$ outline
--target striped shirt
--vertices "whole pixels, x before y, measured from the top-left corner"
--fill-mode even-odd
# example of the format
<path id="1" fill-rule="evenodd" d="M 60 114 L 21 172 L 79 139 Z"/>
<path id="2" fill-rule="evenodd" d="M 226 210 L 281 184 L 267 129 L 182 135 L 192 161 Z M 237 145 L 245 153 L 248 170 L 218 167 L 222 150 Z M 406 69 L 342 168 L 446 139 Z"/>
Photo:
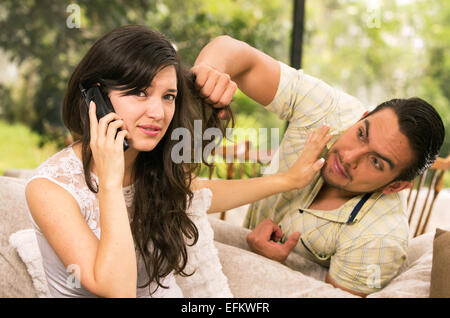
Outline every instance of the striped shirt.
<path id="1" fill-rule="evenodd" d="M 251 205 L 247 213 L 244 226 L 253 230 L 264 218 L 269 218 L 282 227 L 284 235 L 282 241 L 298 230 L 302 235 L 293 251 L 309 259 L 329 268 L 329 275 L 334 282 L 343 287 L 359 292 L 368 294 L 374 292 L 387 285 L 396 275 L 406 260 L 409 230 L 406 213 L 406 200 L 403 192 L 386 195 L 380 192 L 371 193 L 354 219 L 350 218 L 352 211 L 364 195 L 355 196 L 336 210 L 314 210 L 309 208 L 324 182 L 319 172 L 310 184 L 304 188 L 272 196 Z M 359 120 L 367 109 L 356 98 L 329 86 L 322 81 L 306 74 L 301 70 L 296 70 L 280 62 L 281 71 L 279 87 L 273 100 L 267 107 L 282 119 L 290 122 L 278 151 L 272 160 L 269 171 L 287 171 L 296 160 L 304 147 L 308 131 L 326 124 L 331 127 L 329 132 L 336 135 L 324 149 L 323 156 L 339 135 Z"/>

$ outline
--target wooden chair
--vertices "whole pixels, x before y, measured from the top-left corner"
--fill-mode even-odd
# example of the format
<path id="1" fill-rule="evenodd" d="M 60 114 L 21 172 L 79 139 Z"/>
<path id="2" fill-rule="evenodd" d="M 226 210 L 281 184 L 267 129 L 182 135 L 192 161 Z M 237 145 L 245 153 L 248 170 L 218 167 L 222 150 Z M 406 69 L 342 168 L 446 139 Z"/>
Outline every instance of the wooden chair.
<path id="1" fill-rule="evenodd" d="M 234 179 L 236 175 L 236 166 L 239 172 L 239 178 L 243 178 L 244 174 L 244 164 L 250 162 L 251 164 L 251 172 L 248 177 L 256 177 L 260 176 L 259 166 L 260 167 L 270 161 L 271 152 L 269 149 L 265 157 L 261 157 L 257 150 L 252 149 L 251 141 L 247 140 L 242 143 L 236 143 L 230 146 L 224 146 L 217 152 L 213 151 L 212 154 L 220 157 L 226 161 L 226 180 Z M 211 179 L 214 172 L 215 166 L 211 166 L 209 169 L 209 179 Z M 226 215 L 226 211 L 220 213 L 220 220 L 225 220 Z M 236 162 L 236 160 L 245 161 L 243 162 Z"/>
<path id="2" fill-rule="evenodd" d="M 409 224 L 412 231 L 414 231 L 414 237 L 424 234 L 431 216 L 434 204 L 439 194 L 443 187 L 445 173 L 450 169 L 450 155 L 446 158 L 437 158 L 435 162 L 431 167 L 415 180 L 413 187 L 409 191 L 407 202 L 408 211 L 410 211 L 409 218 Z M 413 222 L 413 216 L 419 213 L 418 222 Z M 427 194 L 424 200 L 419 200 L 419 196 L 423 198 L 423 194 Z M 428 183 L 428 187 L 423 187 Z M 426 193 L 421 194 L 421 190 Z M 412 227 L 412 222 L 416 225 Z M 413 191 L 416 194 L 413 196 Z"/>

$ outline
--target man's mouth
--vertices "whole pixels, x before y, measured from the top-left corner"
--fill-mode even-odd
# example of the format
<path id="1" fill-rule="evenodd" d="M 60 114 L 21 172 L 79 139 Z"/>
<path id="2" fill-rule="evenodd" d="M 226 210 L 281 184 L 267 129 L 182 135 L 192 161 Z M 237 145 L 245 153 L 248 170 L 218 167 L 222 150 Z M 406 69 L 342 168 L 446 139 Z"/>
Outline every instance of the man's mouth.
<path id="1" fill-rule="evenodd" d="M 335 156 L 333 162 L 333 169 L 335 172 L 335 173 L 344 178 L 349 179 L 350 179 L 350 177 L 341 163 L 338 153 L 335 153 Z"/>

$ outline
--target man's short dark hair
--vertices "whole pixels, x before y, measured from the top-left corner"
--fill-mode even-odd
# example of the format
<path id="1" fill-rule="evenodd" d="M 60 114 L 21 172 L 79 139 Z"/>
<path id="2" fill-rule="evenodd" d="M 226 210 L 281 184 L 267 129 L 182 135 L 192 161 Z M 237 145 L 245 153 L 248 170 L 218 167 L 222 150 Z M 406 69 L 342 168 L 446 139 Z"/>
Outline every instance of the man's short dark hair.
<path id="1" fill-rule="evenodd" d="M 406 99 L 393 99 L 385 102 L 379 105 L 366 116 L 367 117 L 383 109 L 390 108 L 396 113 L 401 133 L 403 133 L 408 139 L 414 155 L 412 162 L 406 167 L 394 181 L 411 181 L 421 174 L 433 164 L 438 155 L 444 140 L 445 134 L 445 129 L 441 117 L 431 105 L 422 99 L 417 97 L 413 97 Z"/>

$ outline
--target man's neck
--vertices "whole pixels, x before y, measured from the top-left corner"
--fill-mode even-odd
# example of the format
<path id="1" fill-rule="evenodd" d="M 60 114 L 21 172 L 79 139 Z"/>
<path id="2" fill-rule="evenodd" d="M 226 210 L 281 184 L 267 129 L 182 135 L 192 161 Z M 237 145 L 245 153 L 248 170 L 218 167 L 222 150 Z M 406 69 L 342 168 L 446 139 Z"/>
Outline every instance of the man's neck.
<path id="1" fill-rule="evenodd" d="M 322 210 L 331 210 L 339 208 L 341 206 L 358 194 L 356 194 L 341 190 L 341 189 L 330 186 L 324 182 L 324 184 L 317 194 L 309 208 L 313 209 Z"/>

